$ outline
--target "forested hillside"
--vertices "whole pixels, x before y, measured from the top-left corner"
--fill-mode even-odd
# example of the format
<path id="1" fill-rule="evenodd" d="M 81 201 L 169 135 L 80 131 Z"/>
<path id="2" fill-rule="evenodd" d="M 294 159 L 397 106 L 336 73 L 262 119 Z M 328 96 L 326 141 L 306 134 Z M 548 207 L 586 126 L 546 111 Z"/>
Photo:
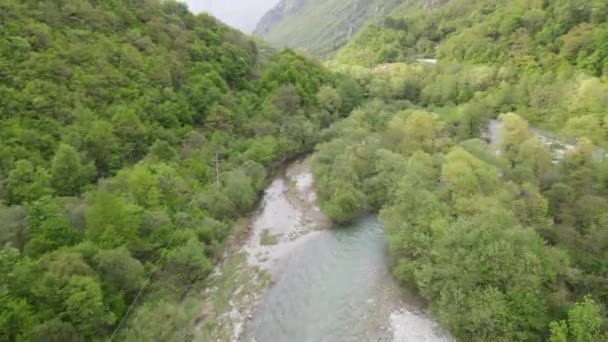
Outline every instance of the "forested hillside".
<path id="1" fill-rule="evenodd" d="M 261 37 L 273 45 L 279 47 L 302 48 L 314 55 L 321 56 L 326 56 L 344 45 L 351 37 L 355 33 L 371 19 L 383 16 L 405 0 L 329 0 L 325 1 L 315 0 L 281 0 L 278 5 L 267 13 L 258 24 L 254 34 Z"/>
<path id="2" fill-rule="evenodd" d="M 436 3 L 437 7 L 427 8 L 428 1 L 408 1 L 381 23 L 365 29 L 337 54 L 332 66 L 357 78 L 368 96 L 368 102 L 332 129 L 332 140 L 319 146 L 313 164 L 321 208 L 336 222 L 350 222 L 366 211 L 377 212 L 390 239 L 393 275 L 407 286 L 414 285 L 429 302 L 432 311 L 459 341 L 605 341 L 608 324 L 606 317 L 608 266 L 608 200 L 606 147 L 608 143 L 608 101 L 606 40 L 608 8 L 605 1 L 577 0 L 537 1 L 480 1 L 450 0 Z M 498 137 L 486 134 L 490 119 L 501 122 Z M 413 61 L 422 57 L 439 59 L 437 64 Z M 556 140 L 549 140 L 539 126 L 550 131 Z"/>
<path id="3" fill-rule="evenodd" d="M 607 34 L 608 3 L 601 0 L 512 1 L 454 0 L 436 2 L 435 6 L 429 7 L 430 1 L 407 1 L 379 23 L 370 25 L 353 39 L 340 53 L 338 59 L 344 62 L 359 63 L 367 66 L 371 63 L 400 61 L 423 56 L 461 62 L 492 64 L 505 62 L 528 70 L 557 67 L 565 61 L 578 66 L 596 76 L 602 76 L 608 59 Z"/>
<path id="4" fill-rule="evenodd" d="M 498 96 L 512 97 L 504 100 L 502 111 L 515 110 L 527 120 L 571 138 L 584 135 L 603 146 L 608 142 L 604 110 L 608 102 L 604 81 L 608 60 L 608 4 L 604 1 L 582 0 L 562 0 L 547 2 L 508 2 L 466 1 L 452 0 L 434 9 L 425 9 L 423 1 L 407 2 L 380 24 L 368 26 L 337 54 L 336 63 L 370 66 L 386 63 L 401 62 L 423 57 L 437 58 L 441 61 L 477 65 L 475 82 L 483 88 L 490 86 L 500 89 Z M 423 100 L 427 102 L 432 96 L 442 104 L 468 102 L 480 88 L 475 88 L 467 93 L 452 71 L 445 70 L 442 82 L 420 90 Z"/>
<path id="5" fill-rule="evenodd" d="M 267 170 L 289 156 L 309 149 L 318 141 L 323 129 L 355 105 L 350 99 L 353 83 L 343 82 L 317 64 L 286 50 L 261 58 L 255 44 L 247 37 L 205 15 L 193 16 L 184 5 L 173 1 L 107 1 L 85 0 L 31 1 L 8 0 L 0 2 L 0 250 L 0 341 L 77 341 L 104 340 L 113 333 L 135 299 L 140 299 L 121 333 L 131 341 L 172 336 L 182 315 L 172 315 L 179 300 L 192 285 L 203 282 L 222 250 L 234 219 L 251 209 L 265 183 Z M 341 106 L 325 106 L 319 91 L 344 100 Z"/>
<path id="6" fill-rule="evenodd" d="M 520 341 L 583 342 L 608 340 L 608 158 L 608 2 L 601 0 L 509 1 L 464 0 L 282 1 L 258 30 L 275 45 L 305 48 L 314 54 L 329 55 L 352 34 L 356 36 L 327 63 L 333 71 L 290 50 L 278 52 L 259 47 L 253 40 L 207 16 L 190 14 L 184 4 L 168 0 L 71 0 L 39 1 L 3 0 L 0 11 L 0 341 L 190 340 L 194 324 L 210 330 L 222 324 L 184 299 L 209 285 L 209 274 L 225 252 L 237 219 L 251 211 L 271 172 L 283 161 L 314 148 L 313 167 L 320 208 L 336 223 L 351 222 L 364 213 L 377 213 L 390 239 L 391 270 L 397 280 L 420 291 L 436 318 L 460 341 Z M 231 296 L 220 287 L 210 291 L 213 304 L 232 311 Z M 245 287 L 228 273 L 217 282 Z M 438 58 L 438 64 L 414 61 L 421 58 Z M 501 132 L 488 131 L 490 124 Z"/>

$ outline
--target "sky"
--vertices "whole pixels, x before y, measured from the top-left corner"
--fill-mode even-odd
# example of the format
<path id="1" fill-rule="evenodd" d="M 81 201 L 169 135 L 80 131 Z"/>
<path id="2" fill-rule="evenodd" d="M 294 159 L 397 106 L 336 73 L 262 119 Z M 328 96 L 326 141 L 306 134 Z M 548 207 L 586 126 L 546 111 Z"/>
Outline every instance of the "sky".
<path id="1" fill-rule="evenodd" d="M 181 0 L 188 4 L 191 11 L 195 13 L 208 12 L 218 18 L 223 22 L 237 28 L 246 33 L 251 33 L 260 19 L 266 12 L 277 4 L 279 0 Z"/>

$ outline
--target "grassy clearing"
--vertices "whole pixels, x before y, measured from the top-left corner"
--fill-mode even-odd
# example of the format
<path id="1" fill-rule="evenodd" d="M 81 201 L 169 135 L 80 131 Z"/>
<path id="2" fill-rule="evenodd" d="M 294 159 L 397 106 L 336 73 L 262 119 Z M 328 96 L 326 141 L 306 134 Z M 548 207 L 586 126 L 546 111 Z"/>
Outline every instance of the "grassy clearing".
<path id="1" fill-rule="evenodd" d="M 260 237 L 260 245 L 263 246 L 273 246 L 278 244 L 279 242 L 280 234 L 271 234 L 269 230 L 267 229 L 262 231 L 262 233 Z"/>

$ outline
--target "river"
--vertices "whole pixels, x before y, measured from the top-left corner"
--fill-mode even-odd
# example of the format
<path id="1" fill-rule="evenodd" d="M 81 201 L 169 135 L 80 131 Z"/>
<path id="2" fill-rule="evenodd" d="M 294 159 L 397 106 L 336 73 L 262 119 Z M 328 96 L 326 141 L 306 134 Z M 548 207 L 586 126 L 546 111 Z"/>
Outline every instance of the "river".
<path id="1" fill-rule="evenodd" d="M 294 163 L 275 179 L 266 191 L 258 210 L 252 219 L 250 236 L 245 245 L 248 263 L 269 273 L 271 278 L 270 285 L 260 293 L 256 301 L 243 316 L 248 317 L 236 340 L 250 342 L 304 342 L 379 341 L 419 342 L 450 341 L 448 337 L 426 313 L 423 302 L 414 294 L 398 285 L 391 276 L 387 264 L 387 242 L 380 223 L 372 216 L 364 217 L 349 226 L 332 229 L 328 221 L 314 204 L 316 197 L 308 158 Z"/>
<path id="2" fill-rule="evenodd" d="M 552 155 L 553 163 L 558 163 L 562 160 L 568 152 L 575 149 L 575 143 L 571 142 L 567 142 L 562 139 L 557 138 L 550 133 L 534 127 L 529 127 L 530 131 L 534 137 L 548 148 Z M 490 144 L 496 146 L 499 144 L 502 138 L 502 131 L 505 125 L 499 120 L 494 119 L 489 121 L 488 125 L 482 133 Z M 598 153 L 603 155 L 603 150 L 598 149 Z"/>

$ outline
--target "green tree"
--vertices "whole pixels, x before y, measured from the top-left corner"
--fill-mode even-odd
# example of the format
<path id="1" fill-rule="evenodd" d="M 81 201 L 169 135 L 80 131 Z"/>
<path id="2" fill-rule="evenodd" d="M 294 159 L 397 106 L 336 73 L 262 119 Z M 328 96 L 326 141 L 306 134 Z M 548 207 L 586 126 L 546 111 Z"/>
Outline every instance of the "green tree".
<path id="1" fill-rule="evenodd" d="M 389 134 L 395 137 L 400 145 L 401 150 L 411 154 L 418 150 L 421 150 L 428 153 L 433 153 L 438 152 L 448 145 L 448 138 L 444 129 L 444 125 L 439 118 L 437 114 L 430 113 L 422 111 L 414 111 L 403 121 L 400 117 L 395 117 L 389 124 Z"/>
<path id="2" fill-rule="evenodd" d="M 71 145 L 61 144 L 58 148 L 52 161 L 51 170 L 51 183 L 57 195 L 64 196 L 74 196 L 80 194 L 82 187 L 90 181 L 94 175 L 94 169 L 88 165 L 83 165 L 79 154 Z"/>
<path id="3" fill-rule="evenodd" d="M 186 312 L 176 304 L 172 303 L 167 300 L 159 300 L 145 303 L 137 310 L 133 316 L 133 324 L 130 325 L 123 334 L 125 340 L 135 340 L 148 341 L 157 339 L 162 340 L 170 340 L 174 338 L 174 332 L 190 320 Z"/>
<path id="4" fill-rule="evenodd" d="M 568 321 L 555 321 L 550 324 L 551 333 L 550 342 L 585 342 L 598 341 L 601 339 L 600 334 L 600 329 L 602 321 L 599 307 L 591 297 L 587 296 L 581 301 L 575 305 L 568 311 Z"/>
<path id="5" fill-rule="evenodd" d="M 320 106 L 324 109 L 331 113 L 337 113 L 340 109 L 342 105 L 342 100 L 339 93 L 334 88 L 327 86 L 322 86 L 317 94 L 317 98 Z"/>
<path id="6" fill-rule="evenodd" d="M 487 208 L 478 215 L 457 220 L 433 248 L 437 256 L 430 259 L 417 274 L 417 282 L 423 293 L 429 298 L 437 298 L 437 306 L 441 312 L 440 317 L 452 327 L 459 338 L 466 340 L 497 340 L 502 341 L 535 339 L 539 337 L 547 323 L 547 307 L 543 298 L 544 287 L 554 282 L 556 262 L 542 240 L 534 232 L 517 226 L 508 211 L 489 204 Z M 466 275 L 459 270 L 468 269 Z M 526 277 L 518 276 L 526 273 Z"/>
<path id="7" fill-rule="evenodd" d="M 530 182 L 537 185 L 543 185 L 549 176 L 552 166 L 552 158 L 551 153 L 545 145 L 536 138 L 531 138 L 520 143 L 516 148 L 518 149 L 517 154 L 511 162 L 512 169 L 508 169 L 507 177 L 512 180 L 518 183 Z"/>
<path id="8" fill-rule="evenodd" d="M 296 87 L 292 84 L 288 84 L 277 88 L 273 94 L 271 99 L 273 104 L 280 111 L 284 113 L 292 113 L 300 107 L 301 103 L 301 99 L 297 91 Z"/>
<path id="9" fill-rule="evenodd" d="M 209 111 L 205 120 L 205 126 L 216 129 L 224 129 L 229 131 L 234 129 L 235 124 L 234 120 L 235 115 L 232 110 L 229 109 L 222 105 L 216 104 Z"/>
<path id="10" fill-rule="evenodd" d="M 161 140 L 156 140 L 152 146 L 151 146 L 148 154 L 151 159 L 155 161 L 164 161 L 168 162 L 173 161 L 177 158 L 177 152 L 167 141 Z"/>
<path id="11" fill-rule="evenodd" d="M 5 195 L 6 199 L 9 204 L 18 204 L 35 200 L 44 196 L 52 193 L 50 186 L 50 178 L 47 171 L 41 167 L 36 168 L 27 160 L 20 160 L 15 163 L 14 168 L 9 172 L 4 184 L 5 188 Z"/>
<path id="12" fill-rule="evenodd" d="M 568 120 L 563 130 L 566 135 L 577 138 L 584 137 L 591 139 L 595 143 L 603 143 L 606 139 L 607 134 L 602 127 L 602 120 L 594 115 L 582 115 L 584 116 L 573 117 Z"/>
<path id="13" fill-rule="evenodd" d="M 241 212 L 251 207 L 256 199 L 256 193 L 252 185 L 250 177 L 240 170 L 236 170 L 229 173 L 225 174 L 224 186 L 222 188 L 222 192 L 227 196 L 229 200 L 235 204 L 237 210 L 241 211 Z"/>
<path id="14" fill-rule="evenodd" d="M 26 211 L 23 207 L 17 206 L 6 207 L 0 204 L 0 222 L 3 222 L 0 226 L 0 246 L 4 246 L 7 244 L 11 244 L 21 250 L 26 242 Z"/>
<path id="15" fill-rule="evenodd" d="M 100 176 L 105 176 L 119 169 L 121 165 L 120 151 L 120 142 L 114 134 L 114 129 L 110 122 L 98 120 L 93 122 L 84 139 L 84 146 L 89 155 L 94 161 L 99 174 Z"/>
<path id="16" fill-rule="evenodd" d="M 503 125 L 501 133 L 501 140 L 499 143 L 501 153 L 501 157 L 504 158 L 507 163 L 509 168 L 514 169 L 517 165 L 517 158 L 519 154 L 520 146 L 524 141 L 532 138 L 532 134 L 529 130 L 528 122 L 515 113 L 501 114 L 499 118 L 502 121 Z"/>
<path id="17" fill-rule="evenodd" d="M 120 108 L 116 114 L 112 118 L 112 123 L 115 128 L 116 135 L 121 140 L 121 150 L 125 160 L 136 161 L 140 159 L 144 156 L 147 146 L 147 128 L 141 121 L 139 117 L 132 109 Z"/>
<path id="18" fill-rule="evenodd" d="M 105 249 L 110 249 L 125 245 L 132 247 L 137 241 L 141 221 L 140 214 L 140 208 L 126 202 L 122 197 L 109 193 L 102 192 L 97 193 L 90 208 L 86 211 L 86 237 L 100 246 Z"/>
<path id="19" fill-rule="evenodd" d="M 98 271 L 103 282 L 113 289 L 130 296 L 140 289 L 143 283 L 144 269 L 142 265 L 138 260 L 133 258 L 125 248 L 119 248 L 117 249 L 100 251 L 95 257 L 94 262 L 96 270 Z"/>
<path id="20" fill-rule="evenodd" d="M 82 336 L 71 323 L 65 322 L 60 319 L 56 318 L 45 322 L 37 326 L 34 331 L 33 341 L 38 342 L 66 342 L 64 341 L 78 342 L 85 341 Z"/>
<path id="21" fill-rule="evenodd" d="M 608 93 L 605 84 L 604 86 L 598 78 L 589 78 L 582 81 L 575 92 L 570 106 L 570 110 L 573 115 L 578 116 L 589 114 L 595 114 L 597 115 L 605 113 L 605 108 L 608 103 Z"/>
<path id="22" fill-rule="evenodd" d="M 81 238 L 81 234 L 74 228 L 69 223 L 63 208 L 58 200 L 48 197 L 44 197 L 29 206 L 27 212 L 28 243 L 25 246 L 25 250 L 28 255 L 36 257 L 48 252 L 55 250 L 61 247 L 75 245 Z"/>
<path id="23" fill-rule="evenodd" d="M 456 200 L 476 195 L 492 195 L 498 189 L 500 181 L 497 174 L 497 170 L 491 165 L 485 163 L 469 153 L 461 147 L 455 147 L 445 156 L 441 171 L 441 179 L 446 185 L 452 198 Z"/>
<path id="24" fill-rule="evenodd" d="M 33 307 L 24 299 L 11 298 L 4 288 L 0 288 L 0 295 L 2 299 L 0 302 L 0 338 L 7 341 L 22 340 L 28 340 L 36 322 L 35 311 Z"/>
<path id="25" fill-rule="evenodd" d="M 362 90 L 359 84 L 353 79 L 349 77 L 342 78 L 338 84 L 337 90 L 340 96 L 341 102 L 341 106 L 340 111 L 343 116 L 349 113 L 363 101 L 364 95 Z"/>
<path id="26" fill-rule="evenodd" d="M 351 184 L 340 180 L 335 180 L 336 184 L 332 186 L 333 190 L 333 194 L 327 201 L 323 202 L 322 207 L 323 211 L 334 221 L 340 223 L 346 223 L 354 219 L 363 213 L 367 206 L 365 196 L 361 191 L 357 189 Z"/>
<path id="27" fill-rule="evenodd" d="M 121 171 L 117 176 L 118 183 L 123 187 L 123 191 L 131 195 L 137 204 L 147 208 L 160 206 L 161 202 L 161 196 L 158 176 L 154 174 L 151 168 L 143 164 L 137 164 L 134 168 Z"/>
<path id="28" fill-rule="evenodd" d="M 204 245 L 194 239 L 189 239 L 184 245 L 174 248 L 167 253 L 167 267 L 170 271 L 171 274 L 179 280 L 180 284 L 190 284 L 199 279 L 201 279 L 208 275 L 212 269 L 212 264 L 205 254 Z"/>
<path id="29" fill-rule="evenodd" d="M 64 313 L 66 317 L 81 333 L 90 338 L 96 336 L 100 330 L 109 326 L 117 320 L 112 313 L 108 311 L 103 302 L 103 293 L 99 284 L 94 278 L 79 276 L 75 276 L 71 278 L 64 291 L 66 298 L 64 302 L 65 308 Z"/>

